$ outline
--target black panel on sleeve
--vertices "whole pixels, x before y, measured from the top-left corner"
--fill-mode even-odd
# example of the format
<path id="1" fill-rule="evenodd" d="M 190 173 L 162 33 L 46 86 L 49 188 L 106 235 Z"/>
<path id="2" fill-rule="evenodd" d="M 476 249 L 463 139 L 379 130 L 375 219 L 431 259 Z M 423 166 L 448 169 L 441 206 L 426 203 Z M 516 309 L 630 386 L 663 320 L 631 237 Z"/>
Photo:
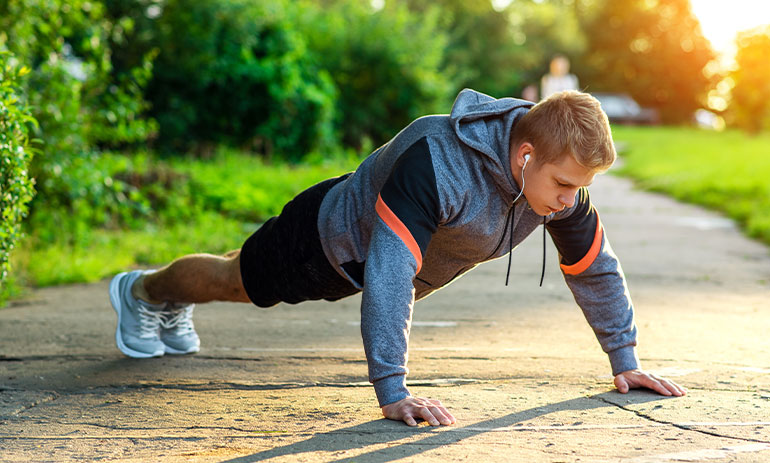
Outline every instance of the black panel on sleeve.
<path id="1" fill-rule="evenodd" d="M 406 227 L 412 235 L 424 256 L 431 238 L 438 225 L 440 207 L 435 174 L 427 139 L 423 137 L 405 150 L 396 163 L 380 194 L 384 202 Z"/>
<path id="2" fill-rule="evenodd" d="M 365 285 L 364 284 L 365 262 L 361 262 L 349 261 L 341 264 L 341 268 L 357 283 L 361 286 Z"/>
<path id="3" fill-rule="evenodd" d="M 576 198 L 575 210 L 567 218 L 550 221 L 546 226 L 561 256 L 561 265 L 573 265 L 578 262 L 587 254 L 593 243 L 598 223 L 596 210 L 591 203 L 587 188 L 583 187 L 578 190 Z"/>

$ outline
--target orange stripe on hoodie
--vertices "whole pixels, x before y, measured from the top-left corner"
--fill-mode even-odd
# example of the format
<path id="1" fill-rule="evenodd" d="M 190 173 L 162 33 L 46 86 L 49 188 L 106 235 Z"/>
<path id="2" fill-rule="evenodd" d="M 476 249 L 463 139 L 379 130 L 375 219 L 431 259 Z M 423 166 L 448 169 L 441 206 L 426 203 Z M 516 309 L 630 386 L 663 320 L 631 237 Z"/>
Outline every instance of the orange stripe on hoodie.
<path id="1" fill-rule="evenodd" d="M 579 261 L 572 265 L 559 264 L 564 273 L 570 275 L 577 275 L 587 270 L 599 254 L 603 239 L 603 228 L 597 211 L 596 215 L 597 217 L 597 224 L 593 242 L 585 256 Z"/>
<path id="2" fill-rule="evenodd" d="M 409 230 L 397 216 L 391 211 L 378 193 L 378 197 L 375 208 L 379 216 L 391 230 L 395 232 L 402 240 L 414 257 L 417 265 L 417 274 L 420 270 L 422 265 L 422 256 L 419 246 Z"/>

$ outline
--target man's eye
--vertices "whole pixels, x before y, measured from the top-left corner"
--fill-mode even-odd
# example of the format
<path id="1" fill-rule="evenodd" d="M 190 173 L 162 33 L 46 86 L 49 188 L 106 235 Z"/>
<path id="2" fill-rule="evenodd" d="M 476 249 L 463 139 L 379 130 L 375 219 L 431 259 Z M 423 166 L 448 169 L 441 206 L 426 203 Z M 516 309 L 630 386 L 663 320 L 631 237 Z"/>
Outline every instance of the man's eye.
<path id="1" fill-rule="evenodd" d="M 560 187 L 567 187 L 568 185 L 557 181 L 557 185 Z"/>

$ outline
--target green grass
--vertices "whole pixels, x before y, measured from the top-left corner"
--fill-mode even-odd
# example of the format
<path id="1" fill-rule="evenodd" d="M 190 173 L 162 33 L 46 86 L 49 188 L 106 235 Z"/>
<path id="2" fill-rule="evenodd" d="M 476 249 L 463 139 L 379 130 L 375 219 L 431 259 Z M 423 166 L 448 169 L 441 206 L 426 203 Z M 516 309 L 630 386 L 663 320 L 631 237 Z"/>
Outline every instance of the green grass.
<path id="1" fill-rule="evenodd" d="M 165 165 L 190 179 L 183 191 L 167 192 L 177 197 L 168 203 L 171 210 L 154 211 L 153 219 L 147 219 L 129 229 L 93 229 L 76 231 L 74 236 L 63 236 L 54 242 L 45 242 L 42 230 L 28 230 L 28 236 L 13 255 L 16 293 L 20 282 L 30 286 L 45 286 L 68 283 L 97 281 L 124 270 L 137 267 L 164 264 L 184 254 L 203 252 L 219 254 L 240 247 L 247 237 L 266 219 L 279 213 L 284 204 L 302 190 L 322 180 L 354 169 L 361 160 L 351 155 L 324 160 L 317 159 L 296 167 L 285 163 L 267 163 L 259 158 L 229 151 L 222 151 L 210 160 L 176 159 Z M 173 211 L 176 207 L 191 207 L 195 210 Z M 121 164 L 119 156 L 113 155 L 111 162 Z M 148 158 L 149 163 L 159 162 Z"/>
<path id="2" fill-rule="evenodd" d="M 642 188 L 668 194 L 678 199 L 721 211 L 738 222 L 748 235 L 770 244 L 770 134 L 751 136 L 739 131 L 712 132 L 692 128 L 670 127 L 613 127 L 614 140 L 621 146 L 622 167 L 616 172 L 634 179 Z"/>
<path id="3" fill-rule="evenodd" d="M 247 221 L 262 221 L 280 213 L 284 204 L 290 200 L 299 192 L 320 181 L 355 169 L 362 159 L 350 155 L 346 157 L 339 156 L 329 159 L 312 159 L 301 165 L 292 165 L 285 163 L 268 164 L 258 157 L 248 156 L 232 151 L 222 151 L 211 160 L 193 162 L 182 159 L 176 159 L 170 162 L 174 170 L 189 175 L 193 182 L 195 195 L 204 209 L 217 211 L 229 217 Z"/>
<path id="4" fill-rule="evenodd" d="M 37 245 L 33 237 L 20 248 L 13 267 L 19 271 L 26 283 L 36 286 L 47 286 L 59 284 L 97 281 L 108 276 L 136 267 L 164 263 L 185 254 L 199 252 L 222 253 L 240 246 L 244 240 L 256 227 L 212 213 L 200 214 L 198 223 L 165 225 L 148 224 L 143 230 L 93 230 L 88 239 L 75 243 L 57 243 L 43 246 Z"/>

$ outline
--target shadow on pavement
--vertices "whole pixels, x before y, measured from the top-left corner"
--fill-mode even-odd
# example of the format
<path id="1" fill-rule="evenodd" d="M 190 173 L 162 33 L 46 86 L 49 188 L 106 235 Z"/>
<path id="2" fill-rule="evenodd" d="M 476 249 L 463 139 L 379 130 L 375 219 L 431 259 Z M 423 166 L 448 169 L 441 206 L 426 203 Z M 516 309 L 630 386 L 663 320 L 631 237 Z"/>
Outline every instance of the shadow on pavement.
<path id="1" fill-rule="evenodd" d="M 322 451 L 327 452 L 339 452 L 363 447 L 373 443 L 380 444 L 392 442 L 417 435 L 427 435 L 421 439 L 406 442 L 350 457 L 331 461 L 332 463 L 365 462 L 382 463 L 418 455 L 424 452 L 446 445 L 450 445 L 486 432 L 494 432 L 534 418 L 565 410 L 586 410 L 607 407 L 615 407 L 620 395 L 616 390 L 591 396 L 584 396 L 510 414 L 502 417 L 479 422 L 463 427 L 427 427 L 409 428 L 405 424 L 383 419 L 315 435 L 307 440 L 246 456 L 228 460 L 222 463 L 249 463 L 262 461 L 277 457 Z M 640 404 L 667 398 L 651 392 L 645 391 L 632 391 L 622 397 L 627 404 Z M 370 438 L 363 442 L 357 435 L 377 435 L 376 439 Z"/>

